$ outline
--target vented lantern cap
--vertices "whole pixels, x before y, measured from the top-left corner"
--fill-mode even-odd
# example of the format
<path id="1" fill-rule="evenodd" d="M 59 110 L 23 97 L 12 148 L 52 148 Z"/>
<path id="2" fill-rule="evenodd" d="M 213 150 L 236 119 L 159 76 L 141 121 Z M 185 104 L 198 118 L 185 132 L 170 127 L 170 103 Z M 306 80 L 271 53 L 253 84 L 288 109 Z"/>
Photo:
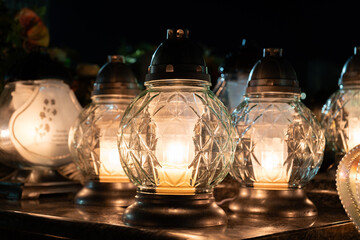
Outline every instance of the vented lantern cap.
<path id="1" fill-rule="evenodd" d="M 92 95 L 117 94 L 136 95 L 140 92 L 138 84 L 135 77 L 132 72 L 130 68 L 124 63 L 124 57 L 119 55 L 110 55 L 106 64 L 102 66 L 98 73 L 94 86 L 93 90 Z"/>
<path id="2" fill-rule="evenodd" d="M 281 48 L 265 48 L 263 51 L 263 57 L 255 65 L 250 72 L 248 86 L 246 93 L 254 93 L 273 92 L 296 93 L 301 93 L 301 92 L 295 71 L 291 65 L 288 61 L 284 59 L 282 55 L 283 51 Z"/>
<path id="3" fill-rule="evenodd" d="M 196 79 L 210 81 L 210 76 L 207 70 L 206 64 L 203 57 L 201 48 L 199 46 L 189 39 L 189 31 L 185 29 L 167 29 L 167 36 L 165 41 L 161 43 L 153 55 L 150 65 L 148 68 L 148 73 L 145 80 L 147 81 L 163 79 Z"/>

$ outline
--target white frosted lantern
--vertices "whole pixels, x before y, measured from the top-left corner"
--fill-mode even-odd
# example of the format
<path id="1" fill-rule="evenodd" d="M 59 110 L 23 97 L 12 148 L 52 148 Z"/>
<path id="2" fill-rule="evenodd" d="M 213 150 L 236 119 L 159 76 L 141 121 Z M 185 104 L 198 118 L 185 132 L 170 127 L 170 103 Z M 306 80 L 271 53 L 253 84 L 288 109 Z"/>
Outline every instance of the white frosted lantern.
<path id="1" fill-rule="evenodd" d="M 12 77 L 10 76 L 0 97 L 0 160 L 7 165 L 19 169 L 17 174 L 3 181 L 8 182 L 41 182 L 64 181 L 55 171 L 58 167 L 71 162 L 70 152 L 67 145 L 67 141 L 69 129 L 80 112 L 81 108 L 73 92 L 63 80 L 65 77 L 62 69 L 58 65 L 51 61 L 45 53 L 31 53 L 25 62 L 21 62 L 15 69 L 16 73 Z M 35 197 L 38 194 L 33 193 Z"/>

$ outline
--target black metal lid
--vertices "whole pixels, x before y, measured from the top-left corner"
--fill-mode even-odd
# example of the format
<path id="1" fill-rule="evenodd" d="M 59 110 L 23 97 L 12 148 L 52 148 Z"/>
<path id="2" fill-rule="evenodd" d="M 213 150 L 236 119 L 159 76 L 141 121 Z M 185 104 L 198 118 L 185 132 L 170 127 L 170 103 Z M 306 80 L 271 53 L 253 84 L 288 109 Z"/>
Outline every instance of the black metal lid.
<path id="1" fill-rule="evenodd" d="M 243 39 L 240 47 L 233 51 L 232 51 L 225 56 L 225 58 L 224 62 L 220 68 L 220 73 L 229 74 L 235 74 L 239 72 L 245 72 L 250 73 L 250 72 L 254 65 L 258 60 L 261 56 L 261 50 L 252 45 L 247 43 L 246 39 Z"/>
<path id="2" fill-rule="evenodd" d="M 124 57 L 117 55 L 109 55 L 108 58 L 108 62 L 102 66 L 98 73 L 94 86 L 93 90 L 92 95 L 119 94 L 132 95 L 137 95 L 140 91 L 137 81 L 133 74 L 131 70 L 124 62 Z"/>
<path id="3" fill-rule="evenodd" d="M 354 47 L 354 55 L 349 58 L 344 65 L 342 69 L 342 71 L 338 84 L 340 86 L 353 86 L 360 85 L 360 46 L 356 47 Z"/>
<path id="4" fill-rule="evenodd" d="M 203 57 L 201 48 L 189 39 L 189 31 L 181 29 L 174 30 L 172 29 L 167 29 L 167 37 L 165 41 L 161 43 L 153 55 L 151 61 L 145 81 L 148 81 L 162 79 L 196 79 L 210 81 L 210 76 L 207 70 L 206 64 Z"/>
<path id="5" fill-rule="evenodd" d="M 18 81 L 31 80 L 36 80 L 57 79 L 62 80 L 70 85 L 72 79 L 71 75 L 62 64 L 51 59 L 48 53 L 46 48 L 38 48 L 28 54 L 23 58 L 18 60 L 15 64 L 11 66 L 5 77 L 5 83 Z"/>
<path id="6" fill-rule="evenodd" d="M 249 76 L 248 87 L 246 93 L 278 92 L 295 93 L 301 93 L 301 92 L 295 71 L 289 62 L 283 58 L 282 54 L 283 50 L 279 48 L 265 48 L 263 51 L 263 58 L 258 61 L 252 69 Z"/>

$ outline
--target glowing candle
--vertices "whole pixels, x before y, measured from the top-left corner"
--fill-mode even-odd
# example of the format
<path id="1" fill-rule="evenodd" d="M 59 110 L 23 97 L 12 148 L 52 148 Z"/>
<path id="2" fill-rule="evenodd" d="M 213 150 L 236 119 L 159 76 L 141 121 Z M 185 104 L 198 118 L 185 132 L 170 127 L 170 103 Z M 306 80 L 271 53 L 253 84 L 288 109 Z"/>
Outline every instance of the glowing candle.
<path id="1" fill-rule="evenodd" d="M 125 174 L 121 165 L 117 145 L 116 139 L 106 138 L 104 137 L 100 139 L 100 162 L 101 162 L 99 170 L 99 178 L 100 182 L 129 182 L 128 178 Z"/>
<path id="2" fill-rule="evenodd" d="M 194 194 L 195 190 L 191 183 L 192 168 L 188 168 L 187 159 L 189 153 L 189 149 L 186 144 L 180 141 L 169 141 L 164 144 L 163 156 L 163 160 L 162 167 L 157 168 L 158 176 L 158 185 L 155 191 L 160 194 Z"/>
<path id="3" fill-rule="evenodd" d="M 254 186 L 256 188 L 287 188 L 289 180 L 290 174 L 287 170 L 287 166 L 284 164 L 286 160 L 287 152 L 287 148 L 286 144 L 284 140 L 279 138 L 264 138 L 260 143 L 259 141 L 255 149 L 255 154 L 257 161 L 253 161 L 255 179 Z"/>

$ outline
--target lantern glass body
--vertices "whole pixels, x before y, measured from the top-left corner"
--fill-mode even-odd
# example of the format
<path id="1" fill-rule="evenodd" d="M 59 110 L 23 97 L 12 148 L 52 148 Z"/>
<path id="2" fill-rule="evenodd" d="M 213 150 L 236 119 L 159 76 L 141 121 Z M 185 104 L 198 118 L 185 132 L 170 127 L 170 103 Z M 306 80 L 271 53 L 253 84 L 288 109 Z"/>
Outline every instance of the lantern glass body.
<path id="1" fill-rule="evenodd" d="M 218 82 L 214 89 L 214 91 L 220 100 L 227 106 L 229 110 L 233 110 L 234 108 L 238 106 L 243 99 L 247 87 L 248 77 L 249 74 L 246 72 L 242 72 L 238 71 L 240 72 L 229 74 L 231 73 L 224 73 L 219 77 Z"/>
<path id="2" fill-rule="evenodd" d="M 340 154 L 344 154 L 360 143 L 360 87 L 342 87 L 342 88 L 333 93 L 327 101 L 322 110 L 322 124 L 325 130 L 327 141 L 332 150 Z"/>
<path id="3" fill-rule="evenodd" d="M 56 168 L 71 161 L 70 153 L 67 145 L 68 133 L 73 122 L 82 109 L 73 92 L 63 81 L 54 79 L 43 80 L 19 81 L 7 83 L 0 97 L 0 149 L 1 155 L 0 160 L 5 164 L 17 168 L 27 168 L 37 166 Z"/>
<path id="4" fill-rule="evenodd" d="M 128 108 L 121 122 L 119 132 L 119 149 L 123 167 L 130 179 L 138 188 L 142 192 L 148 192 L 160 194 L 187 195 L 198 193 L 212 192 L 212 188 L 225 177 L 233 160 L 234 143 L 233 132 L 229 115 L 224 106 L 209 89 L 210 82 L 199 80 L 170 79 L 172 80 L 154 80 L 146 83 L 147 89 L 140 94 L 138 98 L 134 100 Z"/>
<path id="5" fill-rule="evenodd" d="M 69 147 L 75 163 L 82 173 L 86 180 L 94 180 L 102 182 L 129 182 L 128 178 L 125 174 L 121 166 L 119 154 L 117 146 L 117 134 L 120 121 L 126 108 L 130 102 L 135 96 L 131 96 L 116 94 L 112 95 L 96 95 L 92 97 L 92 101 L 79 116 L 72 127 L 69 134 Z"/>
<path id="6" fill-rule="evenodd" d="M 311 111 L 299 101 L 299 94 L 266 93 L 264 94 L 249 94 L 245 99 L 233 112 L 233 120 L 236 127 L 237 140 L 237 144 L 234 163 L 231 169 L 231 175 L 244 186 L 262 189 L 273 189 L 300 188 L 312 179 L 316 174 L 322 162 L 325 140 L 323 132 L 319 123 Z"/>

